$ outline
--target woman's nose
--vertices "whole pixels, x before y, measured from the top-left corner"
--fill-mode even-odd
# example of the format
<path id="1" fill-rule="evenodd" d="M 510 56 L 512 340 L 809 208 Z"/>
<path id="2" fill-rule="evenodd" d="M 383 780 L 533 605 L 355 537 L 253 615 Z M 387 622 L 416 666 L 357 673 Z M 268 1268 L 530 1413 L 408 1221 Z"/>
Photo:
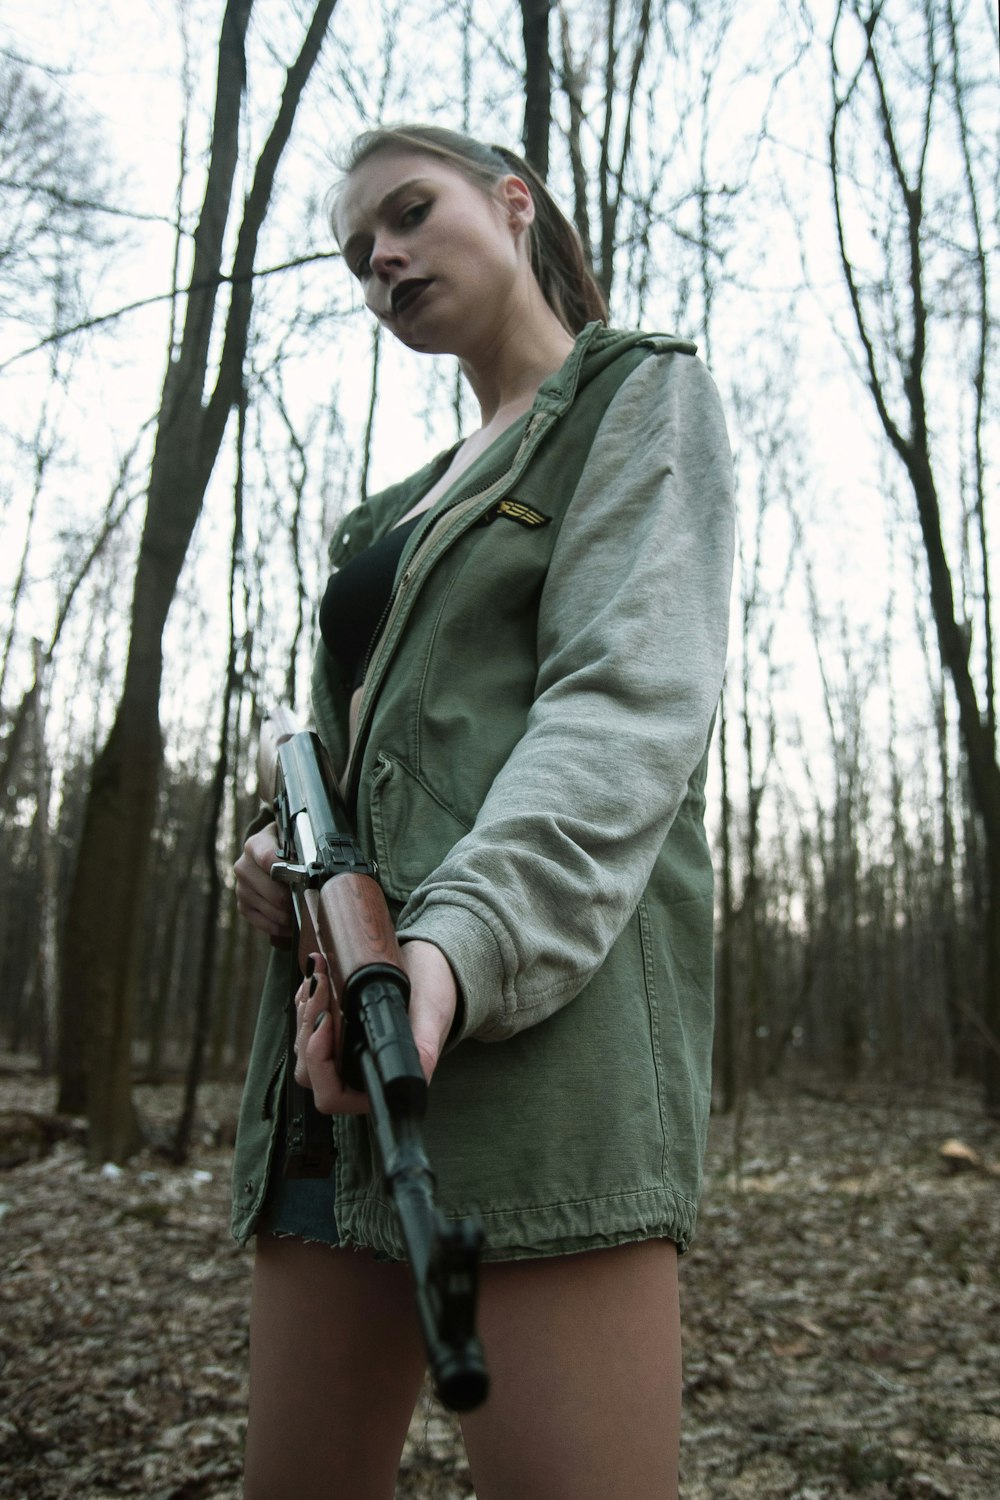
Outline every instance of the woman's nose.
<path id="1" fill-rule="evenodd" d="M 404 251 L 400 245 L 391 238 L 387 236 L 376 241 L 369 257 L 369 262 L 376 275 L 383 276 L 393 270 L 397 270 L 406 265 L 407 259 Z"/>

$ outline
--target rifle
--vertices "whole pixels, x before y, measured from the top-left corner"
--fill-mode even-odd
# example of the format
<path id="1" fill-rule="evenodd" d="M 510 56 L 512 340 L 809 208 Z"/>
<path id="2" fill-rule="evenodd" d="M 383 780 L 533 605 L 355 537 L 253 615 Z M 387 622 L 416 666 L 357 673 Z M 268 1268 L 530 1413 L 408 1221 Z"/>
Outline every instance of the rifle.
<path id="1" fill-rule="evenodd" d="M 383 1177 L 397 1215 L 415 1285 L 417 1309 L 432 1377 L 443 1404 L 456 1411 L 474 1410 L 487 1396 L 488 1378 L 481 1346 L 475 1331 L 475 1305 L 482 1230 L 469 1218 L 449 1224 L 434 1200 L 434 1180 L 419 1127 L 426 1108 L 427 1087 L 408 1020 L 409 983 L 375 865 L 359 849 L 321 742 L 314 733 L 299 731 L 287 709 L 273 711 L 262 728 L 259 762 L 261 793 L 274 808 L 280 852 L 270 874 L 290 887 L 298 932 L 297 953 L 293 951 L 291 995 L 310 952 L 324 955 L 333 992 L 336 1062 L 341 1079 L 349 1086 L 366 1091 Z M 286 1143 L 285 1176 L 326 1177 L 332 1171 L 334 1151 L 330 1118 L 319 1114 L 311 1092 L 294 1080 L 295 1006 L 291 1004 L 285 1104 Z"/>

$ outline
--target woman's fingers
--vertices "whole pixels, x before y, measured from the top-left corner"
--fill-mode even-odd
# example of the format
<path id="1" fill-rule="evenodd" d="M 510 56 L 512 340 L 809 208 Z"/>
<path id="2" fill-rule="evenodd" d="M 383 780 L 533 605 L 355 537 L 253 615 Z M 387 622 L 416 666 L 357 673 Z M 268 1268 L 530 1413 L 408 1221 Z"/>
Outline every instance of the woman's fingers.
<path id="1" fill-rule="evenodd" d="M 237 908 L 243 917 L 259 930 L 272 937 L 289 937 L 293 929 L 293 913 L 291 895 L 288 887 L 271 878 L 270 870 L 279 854 L 276 827 L 273 823 L 246 840 L 243 852 L 234 865 Z"/>
<path id="2" fill-rule="evenodd" d="M 333 1014 L 334 1000 L 325 961 L 319 953 L 310 956 L 311 972 L 304 978 L 296 996 L 295 1078 L 300 1085 L 311 1089 L 320 1112 L 330 1114 L 354 1114 L 368 1112 L 368 1098 L 363 1092 L 346 1087 L 338 1074 L 336 1063 L 337 1018 Z M 424 1076 L 430 1080 L 455 1020 L 458 993 L 453 971 L 441 950 L 429 943 L 417 939 L 402 946 L 402 962 L 411 983 L 409 1019 Z"/>
<path id="3" fill-rule="evenodd" d="M 301 1086 L 311 1089 L 318 1109 L 325 1114 L 356 1114 L 368 1112 L 368 1098 L 363 1092 L 345 1087 L 336 1069 L 336 1035 L 332 992 L 325 962 L 320 953 L 311 956 L 312 974 L 304 979 L 296 997 L 297 1012 L 295 1078 Z"/>

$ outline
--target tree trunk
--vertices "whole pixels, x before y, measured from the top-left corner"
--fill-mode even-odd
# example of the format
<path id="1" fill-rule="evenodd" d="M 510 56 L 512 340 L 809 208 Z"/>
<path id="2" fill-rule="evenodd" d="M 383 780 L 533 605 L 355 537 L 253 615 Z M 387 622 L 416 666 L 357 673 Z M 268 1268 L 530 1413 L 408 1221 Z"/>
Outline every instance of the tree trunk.
<path id="1" fill-rule="evenodd" d="M 194 1032 L 185 1079 L 184 1101 L 173 1142 L 173 1160 L 179 1163 L 187 1160 L 194 1124 L 197 1099 L 211 1027 L 214 971 L 223 885 L 218 866 L 218 839 L 229 766 L 231 708 L 238 693 L 237 670 L 238 644 L 235 617 L 235 588 L 242 555 L 243 519 L 243 469 L 246 411 L 246 386 L 241 389 L 239 405 L 234 516 L 229 579 L 229 649 L 218 749 L 204 833 L 204 851 L 207 885 L 195 1006 Z"/>
<path id="2" fill-rule="evenodd" d="M 164 625 L 231 410 L 240 392 L 248 331 L 254 255 L 280 157 L 289 136 L 302 90 L 318 55 L 336 0 L 318 0 L 299 58 L 289 70 L 278 115 L 260 156 L 238 235 L 231 276 L 223 277 L 223 250 L 238 159 L 240 117 L 246 77 L 245 42 L 252 0 L 227 0 L 219 47 L 217 93 L 211 152 L 180 349 L 164 381 L 132 606 L 130 643 L 123 692 L 110 736 L 96 761 L 71 894 L 63 957 L 62 985 L 83 1009 L 87 1040 L 84 1059 L 91 1160 L 124 1160 L 138 1145 L 139 1132 L 131 1095 L 132 1017 L 143 934 L 143 912 L 161 757 L 159 706 Z M 217 294 L 225 279 L 232 288 L 215 387 L 203 404 Z"/>
<path id="3" fill-rule="evenodd" d="M 57 904 L 56 870 L 49 822 L 51 779 L 45 731 L 45 712 L 41 676 L 43 668 L 41 642 L 34 641 L 34 673 L 38 690 L 35 697 L 33 719 L 36 803 L 38 890 L 35 978 L 33 997 L 36 1005 L 40 1034 L 40 1060 L 43 1073 L 49 1073 L 53 1064 L 57 1040 L 56 957 L 57 950 L 55 916 Z"/>
<path id="4" fill-rule="evenodd" d="M 625 176 L 630 160 L 633 136 L 634 114 L 639 80 L 645 58 L 651 23 L 651 0 L 641 0 L 628 68 L 627 83 L 620 83 L 618 75 L 619 50 L 617 42 L 618 0 L 606 0 L 606 44 L 604 74 L 604 117 L 601 136 L 598 180 L 600 228 L 599 262 L 596 271 L 597 278 L 606 299 L 610 305 L 620 213 L 623 200 Z M 616 157 L 613 148 L 615 104 L 623 96 L 620 136 Z"/>
<path id="5" fill-rule="evenodd" d="M 551 0 L 520 0 L 525 61 L 525 104 L 523 138 L 525 158 L 543 180 L 547 178 L 551 116 L 551 63 L 549 45 L 549 15 Z"/>
<path id="6" fill-rule="evenodd" d="M 932 456 L 934 438 L 928 419 L 926 387 L 932 283 L 924 267 L 932 242 L 925 224 L 925 169 L 932 152 L 931 133 L 938 117 L 943 74 L 936 66 L 907 86 L 924 92 L 923 131 L 914 165 L 908 171 L 888 82 L 893 73 L 883 67 L 881 42 L 889 23 L 879 29 L 880 10 L 862 15 L 858 8 L 839 8 L 831 44 L 834 96 L 828 143 L 838 249 L 862 352 L 869 388 L 884 435 L 904 467 L 914 497 L 927 564 L 930 599 L 941 659 L 957 699 L 959 730 L 967 761 L 970 790 L 984 833 L 987 880 L 984 920 L 984 977 L 979 1018 L 985 1041 L 983 1075 L 987 1111 L 1000 1115 L 1000 767 L 997 763 L 992 698 L 992 641 L 986 643 L 988 670 L 985 701 L 981 707 L 970 661 L 970 638 L 956 614 L 952 576 L 943 540 L 941 512 Z M 871 315 L 866 299 L 870 268 L 863 278 L 857 272 L 848 246 L 850 215 L 842 201 L 850 179 L 841 162 L 840 144 L 856 100 L 858 71 L 838 93 L 837 31 L 849 15 L 864 35 L 863 69 L 873 86 L 873 118 L 856 121 L 857 132 L 873 125 L 872 139 L 880 141 L 894 191 L 883 212 L 896 218 L 905 255 L 908 307 L 900 313 L 891 346 L 879 337 L 880 317 Z M 980 354 L 989 317 L 983 285 L 978 315 Z M 956 117 L 964 143 L 964 118 L 956 71 Z M 895 412 L 894 379 L 885 373 L 889 367 L 903 392 Z M 974 385 L 981 386 L 987 375 L 981 358 Z M 983 393 L 977 389 L 977 441 Z M 973 216 L 981 252 L 982 238 L 977 213 Z M 965 185 L 975 206 L 971 176 Z M 886 277 L 902 278 L 886 266 Z"/>
<path id="7" fill-rule="evenodd" d="M 567 99 L 569 114 L 567 140 L 574 191 L 574 222 L 580 237 L 588 270 L 593 268 L 593 251 L 588 196 L 588 176 L 583 153 L 583 131 L 586 118 L 583 99 L 583 90 L 586 80 L 586 68 L 574 60 L 566 6 L 560 5 L 561 73 L 560 82 Z"/>

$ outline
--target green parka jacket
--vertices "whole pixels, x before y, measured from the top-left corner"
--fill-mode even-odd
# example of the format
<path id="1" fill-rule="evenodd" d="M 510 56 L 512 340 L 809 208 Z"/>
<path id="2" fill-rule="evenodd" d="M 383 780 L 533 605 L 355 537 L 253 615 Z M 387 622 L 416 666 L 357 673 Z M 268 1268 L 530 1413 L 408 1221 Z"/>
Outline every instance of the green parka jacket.
<path id="1" fill-rule="evenodd" d="M 358 733 L 345 780 L 360 843 L 376 862 L 402 941 L 421 937 L 440 946 L 457 974 L 462 997 L 461 1016 L 431 1084 L 426 1140 L 445 1213 L 479 1216 L 494 1260 L 555 1254 L 661 1235 L 684 1247 L 693 1231 L 709 1102 L 713 996 L 713 878 L 703 825 L 707 747 L 724 668 L 733 549 L 731 457 L 718 395 L 693 346 L 667 336 L 617 333 L 592 323 L 582 332 L 561 371 L 543 383 L 529 413 L 501 436 L 419 523 L 401 558 L 394 596 L 367 666 Z M 234 1234 L 243 1241 L 255 1229 L 274 1145 L 285 1038 L 286 973 L 279 964 L 265 987 L 241 1116 L 234 1180 Z M 337 1227 L 342 1242 L 402 1255 L 393 1213 L 381 1193 L 365 1118 L 335 1118 Z M 344 518 L 330 549 L 336 567 L 400 521 L 448 465 L 449 453 Z M 347 693 L 322 645 L 312 680 L 315 720 L 335 766 L 347 766 Z"/>

